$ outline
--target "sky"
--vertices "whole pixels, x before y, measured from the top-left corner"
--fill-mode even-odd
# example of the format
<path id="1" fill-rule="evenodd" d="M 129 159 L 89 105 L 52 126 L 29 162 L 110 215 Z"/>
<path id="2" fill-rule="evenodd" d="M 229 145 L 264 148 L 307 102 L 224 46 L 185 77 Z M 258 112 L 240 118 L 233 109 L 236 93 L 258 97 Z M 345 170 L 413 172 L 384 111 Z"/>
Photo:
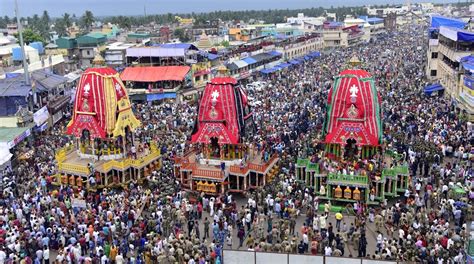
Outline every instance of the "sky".
<path id="1" fill-rule="evenodd" d="M 95 16 L 126 15 L 143 15 L 145 5 L 147 14 L 179 13 L 206 12 L 221 10 L 247 10 L 270 9 L 293 9 L 302 8 L 340 6 L 360 6 L 368 4 L 391 4 L 404 3 L 404 0 L 17 0 L 19 5 L 19 12 L 21 16 L 30 16 L 34 14 L 42 14 L 43 10 L 47 10 L 52 17 L 57 17 L 66 12 L 79 16 L 83 14 L 85 10 L 91 10 Z M 14 16 L 14 0 L 0 0 L 0 16 Z M 432 0 L 431 2 L 435 3 L 458 2 L 457 0 Z M 420 1 L 411 0 L 412 3 Z"/>

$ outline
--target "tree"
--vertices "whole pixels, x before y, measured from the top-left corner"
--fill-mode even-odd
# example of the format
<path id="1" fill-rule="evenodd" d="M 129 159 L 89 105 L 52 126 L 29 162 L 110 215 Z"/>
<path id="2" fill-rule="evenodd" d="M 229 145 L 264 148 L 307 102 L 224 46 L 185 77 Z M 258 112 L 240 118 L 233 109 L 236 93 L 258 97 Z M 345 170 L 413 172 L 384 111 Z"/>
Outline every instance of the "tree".
<path id="1" fill-rule="evenodd" d="M 90 30 L 92 25 L 95 21 L 95 20 L 94 16 L 92 12 L 88 10 L 87 9 L 81 18 L 81 24 L 82 28 L 84 28 L 88 33 Z"/>
<path id="2" fill-rule="evenodd" d="M 185 33 L 184 29 L 180 28 L 178 28 L 174 30 L 174 33 L 173 31 L 175 37 L 180 38 L 178 39 L 182 42 L 186 42 L 190 40 L 189 39 Z"/>
<path id="3" fill-rule="evenodd" d="M 44 23 L 45 26 L 49 25 L 51 21 L 50 22 L 50 17 L 47 11 L 45 10 L 44 10 L 41 18 L 41 22 Z"/>
<path id="4" fill-rule="evenodd" d="M 39 23 L 38 28 L 39 32 L 43 38 L 44 39 L 49 39 L 49 35 L 50 27 L 49 27 L 51 20 L 50 22 L 50 17 L 47 11 L 45 9 L 40 20 L 40 25 Z"/>
<path id="5" fill-rule="evenodd" d="M 63 36 L 67 35 L 67 28 L 65 22 L 62 18 L 58 19 L 57 19 L 54 25 L 54 28 L 56 32 L 59 36 Z"/>
<path id="6" fill-rule="evenodd" d="M 72 22 L 70 14 L 66 13 L 64 13 L 62 17 L 63 22 L 67 29 L 68 28 L 72 26 Z"/>
<path id="7" fill-rule="evenodd" d="M 29 28 L 27 28 L 23 30 L 23 40 L 25 45 L 27 45 L 33 42 L 45 42 L 43 37 L 37 32 Z M 19 34 L 17 33 L 13 35 L 18 39 L 18 43 L 19 41 Z"/>

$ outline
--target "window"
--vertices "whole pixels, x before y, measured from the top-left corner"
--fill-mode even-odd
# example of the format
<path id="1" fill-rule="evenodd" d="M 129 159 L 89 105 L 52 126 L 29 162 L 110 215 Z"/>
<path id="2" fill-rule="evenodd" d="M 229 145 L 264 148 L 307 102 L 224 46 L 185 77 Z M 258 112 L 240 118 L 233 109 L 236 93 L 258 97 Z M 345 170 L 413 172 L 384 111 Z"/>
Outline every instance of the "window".
<path id="1" fill-rule="evenodd" d="M 91 55 L 90 52 L 91 54 L 90 50 L 87 50 L 86 53 L 88 56 Z"/>
<path id="2" fill-rule="evenodd" d="M 430 76 L 436 76 L 437 74 L 437 70 L 432 70 L 431 69 Z"/>
<path id="3" fill-rule="evenodd" d="M 432 52 L 431 57 L 433 59 L 439 58 L 438 57 L 438 52 Z"/>

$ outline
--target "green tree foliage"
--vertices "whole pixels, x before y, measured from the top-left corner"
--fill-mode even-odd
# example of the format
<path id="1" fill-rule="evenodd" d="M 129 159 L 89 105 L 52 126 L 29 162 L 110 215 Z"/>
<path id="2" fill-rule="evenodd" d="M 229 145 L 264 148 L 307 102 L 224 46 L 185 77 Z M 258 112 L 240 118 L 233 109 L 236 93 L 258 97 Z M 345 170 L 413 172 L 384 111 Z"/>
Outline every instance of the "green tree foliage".
<path id="1" fill-rule="evenodd" d="M 180 38 L 178 39 L 182 42 L 188 42 L 190 40 L 188 36 L 186 34 L 184 30 L 185 29 L 180 28 L 176 28 L 178 29 L 175 29 L 173 33 L 176 38 Z"/>
<path id="2" fill-rule="evenodd" d="M 89 32 L 91 28 L 93 23 L 95 22 L 95 18 L 92 12 L 88 10 L 87 9 L 81 18 L 81 27 L 84 29 L 88 32 Z"/>
<path id="3" fill-rule="evenodd" d="M 0 28 L 6 28 L 8 23 L 9 25 L 11 22 L 10 18 L 7 16 L 3 16 L 5 17 L 0 17 Z"/>
<path id="4" fill-rule="evenodd" d="M 59 36 L 64 36 L 68 35 L 68 33 L 67 29 L 72 26 L 72 22 L 71 17 L 68 13 L 64 13 L 61 18 L 56 19 L 54 27 Z"/>
<path id="5" fill-rule="evenodd" d="M 278 23 L 285 22 L 287 17 L 294 17 L 299 13 L 303 13 L 307 16 L 315 17 L 325 15 L 325 13 L 336 13 L 338 20 L 343 20 L 347 14 L 355 16 L 367 15 L 365 7 L 335 7 L 331 6 L 328 10 L 321 7 L 316 8 L 294 9 L 283 9 L 279 10 L 275 9 L 263 10 L 226 11 L 217 11 L 206 13 L 176 14 L 170 13 L 157 15 L 137 16 L 111 16 L 100 20 L 106 23 L 110 22 L 118 25 L 123 28 L 130 28 L 133 26 L 138 26 L 154 22 L 158 24 L 177 24 L 175 17 L 177 16 L 185 18 L 194 18 L 195 24 L 204 25 L 211 21 L 221 20 L 224 21 L 242 21 L 246 22 L 252 19 L 257 23 L 260 21 L 267 23 Z M 69 23 L 78 22 L 84 32 L 89 32 L 93 23 L 97 20 L 91 11 L 87 10 L 79 19 L 74 15 L 68 17 Z M 40 25 L 48 17 L 44 11 L 41 18 L 36 15 L 28 19 L 29 24 L 35 25 L 31 27 L 39 31 Z M 5 22 L 5 18 L 0 20 L 0 25 Z M 184 31 L 182 37 L 187 38 Z"/>
<path id="6" fill-rule="evenodd" d="M 45 43 L 45 42 L 42 36 L 37 32 L 36 32 L 30 28 L 27 28 L 23 30 L 23 40 L 25 44 L 26 45 L 27 45 L 33 42 L 41 42 Z M 17 33 L 13 35 L 18 39 L 18 43 L 19 41 L 19 34 Z"/>

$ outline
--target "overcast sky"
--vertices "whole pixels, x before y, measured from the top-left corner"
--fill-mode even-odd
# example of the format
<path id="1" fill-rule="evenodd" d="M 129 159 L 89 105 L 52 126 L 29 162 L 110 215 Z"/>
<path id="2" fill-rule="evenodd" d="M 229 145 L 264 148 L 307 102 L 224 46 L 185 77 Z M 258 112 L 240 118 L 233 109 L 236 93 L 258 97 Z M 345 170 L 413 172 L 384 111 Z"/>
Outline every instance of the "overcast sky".
<path id="1" fill-rule="evenodd" d="M 403 0 L 18 0 L 20 12 L 20 16 L 30 16 L 36 13 L 40 14 L 46 9 L 52 17 L 57 17 L 66 12 L 80 16 L 86 10 L 91 10 L 97 16 L 120 15 L 143 15 L 145 5 L 148 14 L 175 13 L 205 12 L 219 10 L 240 10 L 263 9 L 283 9 L 287 8 L 291 9 L 302 8 L 340 6 L 350 6 L 370 4 L 393 4 L 406 2 Z M 0 16 L 7 15 L 14 16 L 14 0 L 0 0 Z M 459 2 L 456 0 L 433 0 L 432 2 L 440 3 L 451 2 Z"/>

